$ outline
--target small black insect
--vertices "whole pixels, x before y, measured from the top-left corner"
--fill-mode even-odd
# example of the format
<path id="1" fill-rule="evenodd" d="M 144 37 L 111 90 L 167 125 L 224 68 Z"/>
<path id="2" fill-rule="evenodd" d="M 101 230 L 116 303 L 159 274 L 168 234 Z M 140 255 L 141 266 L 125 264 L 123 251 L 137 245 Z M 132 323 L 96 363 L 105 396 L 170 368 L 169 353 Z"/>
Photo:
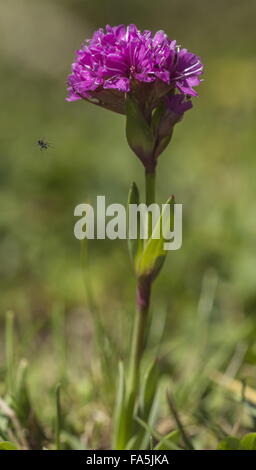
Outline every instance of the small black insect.
<path id="1" fill-rule="evenodd" d="M 42 139 L 39 139 L 37 142 L 38 147 L 39 145 L 40 151 L 48 150 L 47 149 L 51 147 L 51 144 Z"/>

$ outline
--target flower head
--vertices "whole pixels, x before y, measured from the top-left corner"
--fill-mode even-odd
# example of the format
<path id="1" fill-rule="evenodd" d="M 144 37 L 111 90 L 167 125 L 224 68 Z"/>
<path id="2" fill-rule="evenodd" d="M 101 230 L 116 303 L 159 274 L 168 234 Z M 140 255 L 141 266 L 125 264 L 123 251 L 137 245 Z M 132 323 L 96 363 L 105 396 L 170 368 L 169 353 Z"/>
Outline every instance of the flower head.
<path id="1" fill-rule="evenodd" d="M 68 78 L 69 101 L 80 99 L 94 100 L 98 99 L 98 104 L 104 105 L 106 99 L 106 107 L 113 105 L 114 110 L 124 113 L 124 94 L 143 84 L 151 84 L 150 88 L 159 88 L 159 94 L 166 92 L 172 92 L 176 89 L 187 95 L 197 95 L 193 87 L 199 84 L 203 67 L 199 58 L 185 49 L 181 49 L 176 45 L 176 41 L 169 39 L 163 31 L 159 31 L 154 35 L 148 30 L 141 32 L 132 24 L 126 27 L 122 25 L 114 27 L 107 25 L 106 30 L 100 29 L 94 33 L 93 38 L 85 42 L 77 52 L 75 61 L 72 66 L 72 73 Z"/>
<path id="2" fill-rule="evenodd" d="M 165 127 L 169 125 L 169 135 L 172 131 L 173 125 L 180 120 L 184 112 L 192 107 L 190 97 L 198 95 L 193 87 L 199 85 L 203 67 L 200 58 L 177 45 L 175 40 L 170 40 L 163 31 L 159 31 L 155 34 L 148 30 L 142 32 L 132 24 L 126 27 L 121 25 L 113 27 L 107 25 L 105 29 L 100 29 L 96 31 L 91 39 L 86 41 L 77 52 L 75 61 L 72 65 L 72 72 L 68 79 L 68 101 L 84 99 L 111 110 L 123 114 L 127 114 L 126 100 L 128 95 L 135 100 L 148 125 L 152 127 L 153 115 L 160 105 L 163 112 L 158 128 L 163 128 L 164 117 L 165 115 Z M 142 161 L 148 158 L 144 154 Z"/>

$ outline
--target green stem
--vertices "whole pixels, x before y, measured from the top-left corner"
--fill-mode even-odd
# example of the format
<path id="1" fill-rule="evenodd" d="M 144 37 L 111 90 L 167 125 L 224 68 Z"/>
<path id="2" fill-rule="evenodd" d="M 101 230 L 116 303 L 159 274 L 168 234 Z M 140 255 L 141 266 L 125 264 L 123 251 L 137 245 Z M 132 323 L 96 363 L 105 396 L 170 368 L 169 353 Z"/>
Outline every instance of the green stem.
<path id="1" fill-rule="evenodd" d="M 137 280 L 136 307 L 133 330 L 132 342 L 128 383 L 127 417 L 126 427 L 127 441 L 132 435 L 132 426 L 134 409 L 140 383 L 140 366 L 146 342 L 146 334 L 149 308 L 150 304 L 151 285 L 152 281 L 150 276 L 146 276 Z M 155 202 L 155 173 L 151 173 L 145 172 L 145 178 L 146 202 L 147 206 Z M 149 219 L 149 236 L 151 235 L 152 227 L 152 220 Z"/>
<path id="2" fill-rule="evenodd" d="M 139 373 L 140 363 L 142 356 L 145 344 L 145 335 L 147 323 L 148 312 L 149 308 L 151 287 L 151 282 L 150 278 L 144 278 L 138 280 L 137 286 L 136 303 L 136 308 L 134 322 L 131 353 L 130 360 L 130 364 L 129 387 L 131 395 L 135 395 L 139 384 Z"/>
<path id="3" fill-rule="evenodd" d="M 145 193 L 146 205 L 149 206 L 153 203 L 155 203 L 155 172 L 147 172 L 146 170 L 145 177 Z M 152 232 L 152 215 L 149 211 L 148 216 L 148 238 L 151 236 Z M 147 240 L 145 240 L 146 244 Z"/>
<path id="4" fill-rule="evenodd" d="M 146 201 L 146 205 L 149 205 L 155 202 L 155 172 L 146 172 L 145 175 L 145 183 Z"/>

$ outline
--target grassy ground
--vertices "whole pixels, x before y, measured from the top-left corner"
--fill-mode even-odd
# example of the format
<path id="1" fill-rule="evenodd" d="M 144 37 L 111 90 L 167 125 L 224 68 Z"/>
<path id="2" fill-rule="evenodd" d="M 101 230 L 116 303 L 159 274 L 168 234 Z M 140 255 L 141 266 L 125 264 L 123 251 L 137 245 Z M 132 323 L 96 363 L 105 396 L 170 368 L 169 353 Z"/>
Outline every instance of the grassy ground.
<path id="1" fill-rule="evenodd" d="M 153 326 L 149 341 L 147 362 L 151 357 L 160 338 L 159 365 L 161 376 L 160 413 L 156 425 L 160 434 L 175 429 L 176 425 L 166 402 L 166 387 L 172 390 L 177 408 L 193 439 L 196 448 L 216 448 L 223 436 L 232 434 L 240 436 L 255 429 L 255 401 L 250 393 L 255 387 L 256 356 L 255 223 L 255 118 L 256 96 L 254 84 L 255 70 L 255 5 L 253 1 L 209 0 L 173 1 L 148 2 L 133 0 L 121 6 L 119 1 L 14 1 L 1 6 L 1 53 L 0 162 L 0 275 L 1 279 L 0 346 L 0 419 L 0 437 L 30 448 L 54 448 L 56 444 L 56 385 L 61 382 L 61 448 L 107 448 L 110 444 L 109 438 L 118 358 L 129 355 L 129 335 L 134 305 L 134 283 L 125 242 L 93 241 L 86 247 L 89 254 L 81 262 L 79 242 L 73 236 L 75 204 L 85 201 L 95 203 L 96 194 L 105 194 L 109 202 L 125 203 L 131 180 L 143 187 L 143 168 L 129 150 L 124 138 L 124 118 L 81 102 L 70 104 L 65 102 L 65 82 L 75 50 L 94 29 L 108 22 L 112 24 L 135 22 L 142 28 L 162 29 L 202 57 L 206 67 L 205 80 L 200 89 L 200 98 L 194 100 L 194 108 L 176 128 L 172 144 L 160 159 L 158 174 L 158 202 L 164 202 L 172 192 L 184 206 L 184 237 L 182 250 L 169 254 L 164 270 L 154 287 L 152 307 Z M 35 143 L 43 136 L 55 147 L 42 154 Z M 20 427 L 26 429 L 26 442 L 22 442 Z M 241 379 L 247 384 L 242 394 L 240 387 Z M 16 424 L 8 406 L 15 410 Z M 226 381 L 226 374 L 236 382 Z"/>

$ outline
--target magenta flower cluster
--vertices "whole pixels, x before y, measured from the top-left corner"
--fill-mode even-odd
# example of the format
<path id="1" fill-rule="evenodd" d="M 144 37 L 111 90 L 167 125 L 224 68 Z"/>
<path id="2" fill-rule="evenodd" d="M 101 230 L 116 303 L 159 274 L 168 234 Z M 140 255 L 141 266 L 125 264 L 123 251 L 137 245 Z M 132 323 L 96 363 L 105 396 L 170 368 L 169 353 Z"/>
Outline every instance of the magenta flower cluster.
<path id="1" fill-rule="evenodd" d="M 187 100 L 188 97 L 198 95 L 194 89 L 200 82 L 200 76 L 203 70 L 203 66 L 198 56 L 177 45 L 175 40 L 170 40 L 163 31 L 159 31 L 154 35 L 148 30 L 140 32 L 134 24 L 127 26 L 121 25 L 114 27 L 107 25 L 106 30 L 100 29 L 94 33 L 92 39 L 87 41 L 77 52 L 76 59 L 72 66 L 72 73 L 68 78 L 69 101 L 73 101 L 81 98 L 90 100 L 97 99 L 101 105 L 118 112 L 124 112 L 123 104 L 124 100 L 124 94 L 133 91 L 134 87 L 145 84 L 154 89 L 155 95 L 167 95 L 172 96 L 178 92 L 181 96 L 173 100 L 169 100 L 169 104 L 173 109 L 181 114 L 192 106 Z"/>

